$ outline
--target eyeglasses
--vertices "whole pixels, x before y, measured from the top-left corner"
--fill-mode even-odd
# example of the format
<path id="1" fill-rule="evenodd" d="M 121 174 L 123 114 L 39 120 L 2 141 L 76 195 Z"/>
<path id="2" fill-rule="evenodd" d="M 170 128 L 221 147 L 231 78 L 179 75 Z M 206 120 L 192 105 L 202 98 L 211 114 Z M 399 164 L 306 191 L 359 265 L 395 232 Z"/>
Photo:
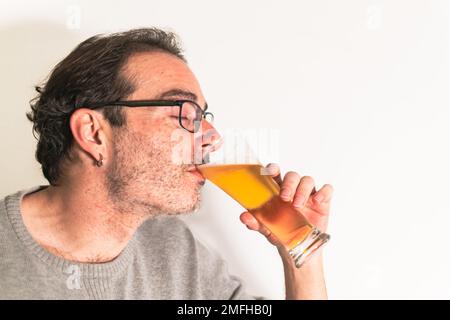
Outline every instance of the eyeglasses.
<path id="1" fill-rule="evenodd" d="M 208 107 L 206 103 L 204 111 L 196 102 L 189 100 L 132 100 L 128 101 L 101 102 L 84 105 L 84 107 L 95 109 L 106 107 L 115 106 L 138 107 L 179 107 L 178 120 L 181 127 L 186 130 L 192 133 L 198 132 L 202 120 L 204 119 L 209 122 L 213 122 L 215 116 L 211 113 L 206 111 Z"/>

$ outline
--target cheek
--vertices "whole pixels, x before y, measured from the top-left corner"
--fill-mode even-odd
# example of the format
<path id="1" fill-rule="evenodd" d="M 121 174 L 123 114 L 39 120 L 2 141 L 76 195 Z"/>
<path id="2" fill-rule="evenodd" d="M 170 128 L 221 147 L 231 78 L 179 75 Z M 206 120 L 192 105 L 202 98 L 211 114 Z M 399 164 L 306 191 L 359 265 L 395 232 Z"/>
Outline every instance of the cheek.
<path id="1" fill-rule="evenodd" d="M 121 137 L 116 149 L 117 157 L 119 158 L 122 166 L 130 168 L 130 170 L 137 170 L 141 171 L 149 165 L 153 165 L 158 164 L 156 160 L 164 158 L 164 144 L 160 143 L 161 139 L 158 132 L 153 133 L 142 131 L 137 131 L 133 127 L 134 131 L 129 131 Z"/>
<path id="2" fill-rule="evenodd" d="M 123 150 L 123 156 L 127 155 L 128 161 L 136 166 L 140 167 L 149 168 L 145 171 L 153 171 L 154 176 L 160 176 L 166 174 L 164 171 L 174 171 L 176 167 L 185 164 L 190 164 L 191 162 L 193 139 L 192 135 L 174 123 L 173 119 L 167 117 L 158 121 L 154 120 L 146 120 L 146 125 L 138 129 L 134 128 L 133 132 L 130 133 L 122 144 Z M 154 172 L 155 170 L 161 172 Z"/>
<path id="3" fill-rule="evenodd" d="M 180 163 L 176 161 L 176 157 L 174 156 L 175 144 L 176 142 L 171 139 L 171 131 L 166 132 L 166 131 L 157 129 L 155 132 L 148 135 L 146 141 L 138 152 L 144 155 L 145 166 L 150 167 L 148 171 L 152 172 L 156 176 L 167 175 L 167 172 L 172 172 L 176 171 L 176 167 L 180 167 Z"/>

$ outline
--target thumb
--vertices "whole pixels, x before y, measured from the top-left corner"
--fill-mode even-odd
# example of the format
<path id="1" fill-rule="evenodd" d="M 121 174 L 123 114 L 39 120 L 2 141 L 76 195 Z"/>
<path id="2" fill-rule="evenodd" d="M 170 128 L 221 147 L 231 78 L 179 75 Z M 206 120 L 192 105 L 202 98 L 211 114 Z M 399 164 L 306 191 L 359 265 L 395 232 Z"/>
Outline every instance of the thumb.
<path id="1" fill-rule="evenodd" d="M 259 231 L 260 227 L 260 225 L 258 221 L 256 219 L 250 212 L 246 211 L 247 212 L 243 212 L 240 216 L 240 219 L 243 224 L 247 226 L 248 229 L 255 231 Z"/>
<path id="2" fill-rule="evenodd" d="M 257 219 L 249 212 L 245 212 L 240 215 L 240 219 L 242 223 L 246 225 L 248 229 L 259 232 L 261 234 L 266 237 L 269 242 L 273 245 L 277 247 L 282 246 L 281 242 L 278 239 L 272 232 L 263 225 L 257 221 Z"/>

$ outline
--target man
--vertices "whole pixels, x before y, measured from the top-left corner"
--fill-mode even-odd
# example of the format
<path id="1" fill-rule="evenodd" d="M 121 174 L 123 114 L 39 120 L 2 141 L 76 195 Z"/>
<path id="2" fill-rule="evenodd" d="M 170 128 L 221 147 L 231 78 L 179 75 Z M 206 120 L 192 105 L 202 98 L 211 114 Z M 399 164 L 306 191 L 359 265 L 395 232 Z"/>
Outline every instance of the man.
<path id="1" fill-rule="evenodd" d="M 179 130 L 192 149 L 198 148 L 205 157 L 221 136 L 206 119 L 206 102 L 197 80 L 184 59 L 174 34 L 157 29 L 137 29 L 121 33 L 93 37 L 83 42 L 55 67 L 44 86 L 37 87 L 38 95 L 31 103 L 32 111 L 27 114 L 38 137 L 36 156 L 50 185 L 35 187 L 7 196 L 0 204 L 0 299 L 250 299 L 239 278 L 229 275 L 222 259 L 199 243 L 176 215 L 194 211 L 199 207 L 200 192 L 204 179 L 193 164 L 175 163 L 172 158 L 175 142 L 172 138 L 174 130 Z M 276 239 L 248 213 L 244 212 L 240 217 L 249 229 L 259 231 L 277 247 L 284 264 L 287 299 L 326 299 L 326 292 L 322 269 L 322 258 L 319 253 L 300 269 L 294 267 L 292 260 Z M 326 185 L 316 192 L 312 178 L 288 172 L 282 181 L 278 166 L 270 164 L 269 169 L 281 187 L 284 200 L 294 202 L 316 226 L 325 232 L 332 193 L 331 185 Z"/>

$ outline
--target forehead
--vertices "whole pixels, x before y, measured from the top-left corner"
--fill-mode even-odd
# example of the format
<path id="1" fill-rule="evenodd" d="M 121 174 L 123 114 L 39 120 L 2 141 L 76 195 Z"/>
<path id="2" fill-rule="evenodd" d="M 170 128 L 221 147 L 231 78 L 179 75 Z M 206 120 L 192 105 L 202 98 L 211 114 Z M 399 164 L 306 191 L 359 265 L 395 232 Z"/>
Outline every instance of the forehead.
<path id="1" fill-rule="evenodd" d="M 145 99 L 151 99 L 156 98 L 162 93 L 170 90 L 177 89 L 193 92 L 199 98 L 199 102 L 204 101 L 199 84 L 195 76 L 186 63 L 177 57 L 168 53 L 156 51 L 158 52 L 148 52 L 136 54 L 130 57 L 124 68 L 124 72 L 135 83 L 136 89 L 134 93 L 129 98 L 134 100 Z"/>

